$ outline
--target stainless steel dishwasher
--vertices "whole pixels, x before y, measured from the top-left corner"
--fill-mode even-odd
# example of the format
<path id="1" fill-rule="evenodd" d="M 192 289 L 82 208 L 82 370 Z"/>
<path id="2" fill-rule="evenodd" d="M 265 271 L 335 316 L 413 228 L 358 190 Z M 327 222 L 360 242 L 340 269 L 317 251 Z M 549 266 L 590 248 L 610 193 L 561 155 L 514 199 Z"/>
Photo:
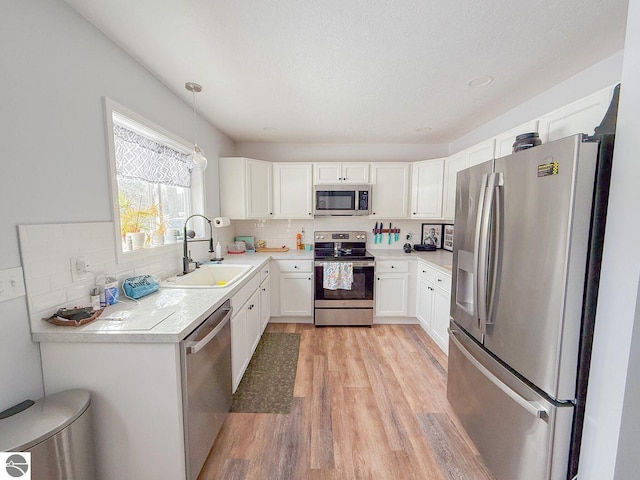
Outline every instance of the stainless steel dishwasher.
<path id="1" fill-rule="evenodd" d="M 222 425 L 230 409 L 232 401 L 231 344 L 230 320 L 232 308 L 229 299 L 180 343 L 181 367 L 185 446 L 186 472 L 188 480 L 195 480 L 200 472 Z"/>

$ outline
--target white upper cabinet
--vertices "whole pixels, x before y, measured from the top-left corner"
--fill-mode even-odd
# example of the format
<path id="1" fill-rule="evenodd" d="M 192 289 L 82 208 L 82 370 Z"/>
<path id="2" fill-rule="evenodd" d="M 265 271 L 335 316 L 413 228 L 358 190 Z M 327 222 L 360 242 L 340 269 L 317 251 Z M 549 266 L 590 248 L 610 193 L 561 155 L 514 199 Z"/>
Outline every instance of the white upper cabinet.
<path id="1" fill-rule="evenodd" d="M 495 150 L 495 139 L 491 139 L 473 146 L 463 151 L 467 157 L 467 167 L 474 166 L 485 162 L 494 158 Z"/>
<path id="2" fill-rule="evenodd" d="M 274 190 L 274 218 L 298 219 L 299 218 L 313 218 L 313 205 L 312 164 L 274 163 L 273 166 Z"/>
<path id="3" fill-rule="evenodd" d="M 273 218 L 272 182 L 272 163 L 240 157 L 220 157 L 219 162 L 221 216 L 228 216 L 233 219 Z"/>
<path id="4" fill-rule="evenodd" d="M 443 208 L 442 217 L 445 218 L 450 219 L 454 218 L 455 212 L 455 195 L 456 177 L 457 173 L 467 167 L 467 155 L 462 151 L 461 153 L 449 157 L 445 160 L 444 175 L 444 187 Z"/>
<path id="5" fill-rule="evenodd" d="M 524 124 L 501 134 L 496 137 L 495 142 L 495 158 L 499 158 L 511 154 L 513 150 L 513 144 L 517 136 L 522 134 L 534 132 L 538 132 L 538 121 L 536 120 Z"/>
<path id="6" fill-rule="evenodd" d="M 371 182 L 372 186 L 371 199 L 371 218 L 407 218 L 409 211 L 409 183 L 410 163 L 373 163 L 371 166 Z"/>
<path id="7" fill-rule="evenodd" d="M 413 163 L 412 166 L 411 210 L 411 218 L 440 218 L 442 215 L 443 183 L 444 167 L 445 159 L 434 159 Z"/>
<path id="8" fill-rule="evenodd" d="M 480 164 L 493 159 L 495 151 L 495 139 L 493 139 L 475 145 L 449 157 L 445 160 L 444 175 L 444 186 L 443 209 L 442 218 L 449 219 L 453 219 L 455 214 L 455 205 L 456 177 L 458 172 L 466 168 Z"/>
<path id="9" fill-rule="evenodd" d="M 545 143 L 579 133 L 584 133 L 590 135 L 594 134 L 594 128 L 599 125 L 610 103 L 613 88 L 609 87 L 605 89 L 541 117 L 539 125 L 540 129 L 540 137 L 543 143 Z"/>
<path id="10" fill-rule="evenodd" d="M 314 185 L 331 184 L 369 184 L 369 163 L 316 163 L 314 166 Z"/>

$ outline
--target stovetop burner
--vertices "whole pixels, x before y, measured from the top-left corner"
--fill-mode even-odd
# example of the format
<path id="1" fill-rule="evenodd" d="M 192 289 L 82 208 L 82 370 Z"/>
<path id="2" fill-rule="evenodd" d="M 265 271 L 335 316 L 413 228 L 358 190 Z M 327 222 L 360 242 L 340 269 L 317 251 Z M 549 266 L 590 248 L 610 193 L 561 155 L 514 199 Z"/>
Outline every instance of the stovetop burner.
<path id="1" fill-rule="evenodd" d="M 366 244 L 367 232 L 361 231 L 319 231 L 314 234 L 315 241 L 314 248 L 315 251 L 314 256 L 315 260 L 338 261 L 373 260 L 373 255 L 366 251 Z"/>

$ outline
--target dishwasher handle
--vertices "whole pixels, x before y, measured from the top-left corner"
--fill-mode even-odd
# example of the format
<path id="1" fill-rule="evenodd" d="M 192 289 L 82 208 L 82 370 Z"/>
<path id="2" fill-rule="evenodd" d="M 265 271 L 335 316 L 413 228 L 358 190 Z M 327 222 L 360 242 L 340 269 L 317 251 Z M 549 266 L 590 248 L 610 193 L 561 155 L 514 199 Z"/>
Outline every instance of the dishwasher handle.
<path id="1" fill-rule="evenodd" d="M 187 355 L 192 354 L 198 353 L 202 349 L 221 331 L 230 319 L 234 308 L 230 307 L 224 317 L 215 328 L 195 344 L 186 348 Z"/>

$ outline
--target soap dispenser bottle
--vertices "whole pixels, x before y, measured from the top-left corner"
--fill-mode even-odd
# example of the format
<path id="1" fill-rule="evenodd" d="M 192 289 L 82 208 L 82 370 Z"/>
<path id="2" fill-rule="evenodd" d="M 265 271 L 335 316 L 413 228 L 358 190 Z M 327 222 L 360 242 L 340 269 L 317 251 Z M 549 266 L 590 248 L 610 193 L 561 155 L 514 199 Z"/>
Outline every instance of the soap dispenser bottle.
<path id="1" fill-rule="evenodd" d="M 215 247 L 215 258 L 217 259 L 221 259 L 222 257 L 222 248 L 218 239 L 217 243 Z"/>

